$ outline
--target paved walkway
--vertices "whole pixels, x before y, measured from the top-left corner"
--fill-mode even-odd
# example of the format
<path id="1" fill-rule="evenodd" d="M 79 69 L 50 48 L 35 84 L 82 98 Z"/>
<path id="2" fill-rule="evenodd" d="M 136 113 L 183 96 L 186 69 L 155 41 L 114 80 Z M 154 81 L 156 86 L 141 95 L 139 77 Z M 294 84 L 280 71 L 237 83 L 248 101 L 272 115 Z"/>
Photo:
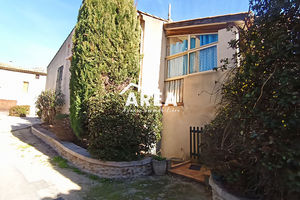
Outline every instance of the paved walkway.
<path id="1" fill-rule="evenodd" d="M 9 117 L 1 115 L 0 120 L 0 200 L 27 200 L 68 199 L 73 200 L 82 199 L 82 193 L 93 184 L 93 181 L 85 176 L 77 174 L 69 170 L 55 167 L 50 163 L 51 157 L 57 156 L 58 154 L 36 137 L 30 133 L 30 129 L 24 129 L 32 124 L 39 123 L 39 120 L 35 118 L 25 118 Z"/>
<path id="2" fill-rule="evenodd" d="M 3 132 L 8 132 L 12 130 L 16 130 L 28 127 L 34 124 L 36 124 L 41 123 L 40 119 L 36 117 L 25 117 L 19 118 L 21 117 L 15 117 L 7 116 L 7 113 L 1 112 L 0 113 L 0 133 Z"/>
<path id="3" fill-rule="evenodd" d="M 88 200 L 95 199 L 99 199 L 146 200 L 144 199 L 155 200 L 181 199 L 190 200 L 207 200 L 211 198 L 203 186 L 173 177 L 167 176 L 158 177 L 152 176 L 129 180 L 115 181 L 103 179 L 98 180 L 91 176 L 83 175 L 77 171 L 73 171 L 69 168 L 59 168 L 52 165 L 50 161 L 57 154 L 54 150 L 32 134 L 31 134 L 29 126 L 35 123 L 39 123 L 39 120 L 35 118 L 16 118 L 0 115 L 0 200 L 79 200 L 84 199 Z"/>

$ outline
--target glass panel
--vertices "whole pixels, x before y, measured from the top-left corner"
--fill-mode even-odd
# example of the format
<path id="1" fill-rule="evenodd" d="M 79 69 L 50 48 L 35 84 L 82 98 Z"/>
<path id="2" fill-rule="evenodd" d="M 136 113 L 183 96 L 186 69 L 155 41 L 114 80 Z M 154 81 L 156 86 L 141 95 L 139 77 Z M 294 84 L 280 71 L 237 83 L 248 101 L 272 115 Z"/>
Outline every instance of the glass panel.
<path id="1" fill-rule="evenodd" d="M 189 66 L 190 64 L 189 69 L 190 71 L 188 72 L 193 73 L 198 72 L 199 66 L 198 68 L 199 64 L 199 51 L 191 53 L 190 52 L 189 60 L 190 58 L 189 62 Z"/>
<path id="2" fill-rule="evenodd" d="M 193 35 L 191 36 L 190 45 L 190 49 L 198 48 L 198 47 L 209 44 L 215 42 L 219 41 L 218 40 L 218 35 L 216 34 L 209 34 L 207 35 Z"/>
<path id="3" fill-rule="evenodd" d="M 193 35 L 192 37 L 191 35 L 190 48 L 191 49 L 193 49 L 197 47 L 200 47 L 200 35 Z"/>
<path id="4" fill-rule="evenodd" d="M 200 50 L 199 58 L 200 60 L 199 71 L 204 71 L 211 70 L 216 67 L 217 67 L 217 47 L 215 46 L 207 48 L 206 49 Z"/>
<path id="5" fill-rule="evenodd" d="M 168 61 L 168 78 L 184 75 L 188 74 L 187 73 L 187 55 L 186 55 L 179 57 Z"/>
<path id="6" fill-rule="evenodd" d="M 186 51 L 187 51 L 188 47 L 188 36 L 179 36 L 175 37 L 172 37 L 168 38 L 168 46 L 167 51 L 168 56 L 171 55 L 172 55 Z"/>
<path id="7" fill-rule="evenodd" d="M 206 45 L 211 43 L 219 41 L 218 40 L 218 35 L 216 34 L 210 34 L 208 35 L 200 35 L 200 46 Z"/>

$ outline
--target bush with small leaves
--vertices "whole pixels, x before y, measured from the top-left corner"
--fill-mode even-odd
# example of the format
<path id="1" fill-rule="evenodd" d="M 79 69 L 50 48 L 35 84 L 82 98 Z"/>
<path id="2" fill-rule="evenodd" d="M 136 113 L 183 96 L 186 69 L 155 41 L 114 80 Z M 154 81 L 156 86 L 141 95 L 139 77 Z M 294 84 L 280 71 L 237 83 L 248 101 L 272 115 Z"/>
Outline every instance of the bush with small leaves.
<path id="1" fill-rule="evenodd" d="M 28 105 L 18 105 L 16 106 L 15 106 L 9 109 L 9 116 L 25 117 L 27 116 L 25 115 L 28 115 L 30 110 L 30 106 Z"/>
<path id="2" fill-rule="evenodd" d="M 36 102 L 37 114 L 43 121 L 49 124 L 53 124 L 56 115 L 60 110 L 61 108 L 64 104 L 64 96 L 62 93 L 49 90 L 47 91 L 43 91 L 38 97 Z"/>

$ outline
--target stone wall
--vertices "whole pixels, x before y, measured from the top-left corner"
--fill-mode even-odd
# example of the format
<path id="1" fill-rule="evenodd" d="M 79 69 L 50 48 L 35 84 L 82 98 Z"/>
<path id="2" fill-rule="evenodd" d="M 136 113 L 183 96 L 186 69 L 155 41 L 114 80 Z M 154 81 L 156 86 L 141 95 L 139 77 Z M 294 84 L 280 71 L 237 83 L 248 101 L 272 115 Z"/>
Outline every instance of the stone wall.
<path id="1" fill-rule="evenodd" d="M 15 100 L 8 100 L 0 99 L 0 111 L 7 111 L 11 108 L 17 105 L 17 101 Z"/>
<path id="2" fill-rule="evenodd" d="M 216 183 L 212 177 L 213 176 L 210 176 L 209 183 L 212 189 L 212 200 L 251 200 L 246 198 L 237 197 L 229 193 L 223 188 L 218 184 Z"/>
<path id="3" fill-rule="evenodd" d="M 149 157 L 139 161 L 121 162 L 103 161 L 91 158 L 88 152 L 84 149 L 72 143 L 68 142 L 64 142 L 58 141 L 52 133 L 46 130 L 36 128 L 35 126 L 31 128 L 32 133 L 38 137 L 53 148 L 60 155 L 66 159 L 74 165 L 83 171 L 96 175 L 103 178 L 130 178 L 150 175 L 152 172 L 152 159 Z"/>

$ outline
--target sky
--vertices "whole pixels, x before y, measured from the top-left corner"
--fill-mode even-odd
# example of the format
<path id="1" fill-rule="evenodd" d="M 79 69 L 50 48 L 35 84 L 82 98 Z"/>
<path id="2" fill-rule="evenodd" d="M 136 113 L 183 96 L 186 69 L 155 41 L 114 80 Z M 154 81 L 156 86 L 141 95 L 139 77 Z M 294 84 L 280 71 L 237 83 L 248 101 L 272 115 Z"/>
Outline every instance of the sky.
<path id="1" fill-rule="evenodd" d="M 75 25 L 77 20 L 78 11 L 80 7 L 82 0 L 0 0 L 0 62 L 4 63 L 8 63 L 15 66 L 26 68 L 43 68 L 45 69 Z M 248 11 L 248 0 L 157 0 L 135 0 L 139 10 L 152 14 L 159 17 L 167 19 L 168 15 L 168 4 L 172 4 L 172 20 L 175 21 L 219 15 Z"/>

